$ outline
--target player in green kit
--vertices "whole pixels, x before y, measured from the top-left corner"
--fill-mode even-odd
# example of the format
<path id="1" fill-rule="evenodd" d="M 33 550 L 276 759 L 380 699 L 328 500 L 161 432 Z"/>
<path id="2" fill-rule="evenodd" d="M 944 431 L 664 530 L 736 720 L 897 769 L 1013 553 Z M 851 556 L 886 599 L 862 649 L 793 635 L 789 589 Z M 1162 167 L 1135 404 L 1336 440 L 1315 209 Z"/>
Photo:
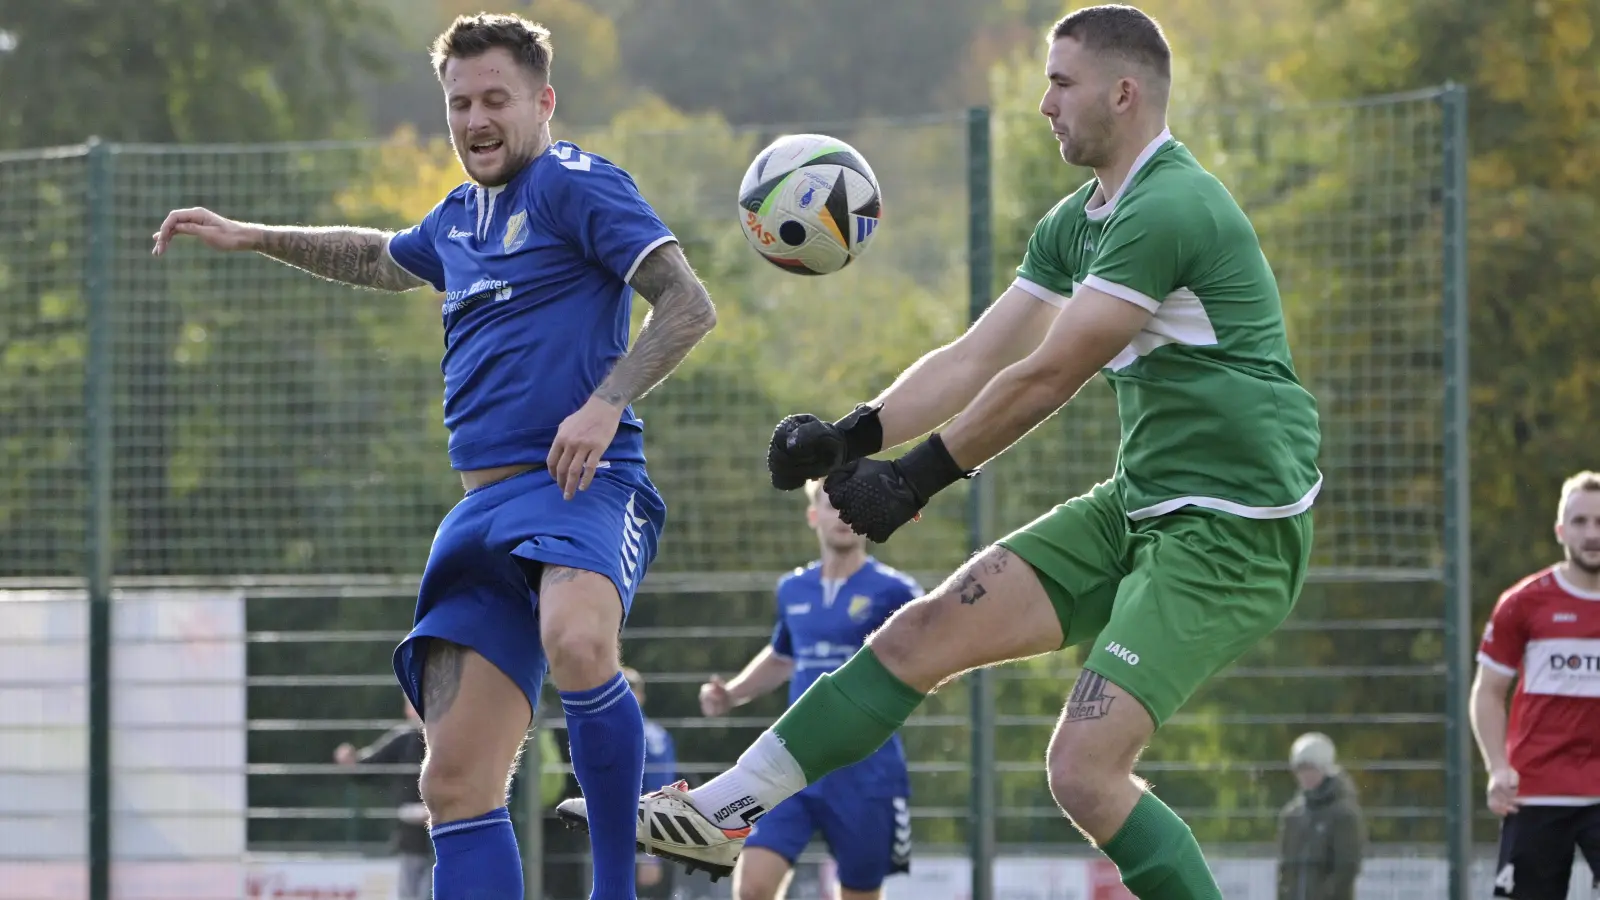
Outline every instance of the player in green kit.
<path id="1" fill-rule="evenodd" d="M 1060 202 L 1037 225 L 1012 285 L 964 336 L 924 356 L 879 397 L 835 423 L 792 415 L 775 430 L 768 462 L 775 487 L 790 490 L 823 475 L 830 500 L 855 530 L 880 543 L 913 518 L 936 492 L 962 479 L 1052 415 L 1099 371 L 1116 392 L 1121 431 L 1119 459 L 1110 480 L 1044 514 L 971 559 L 936 591 L 903 607 L 846 665 L 818 680 L 728 771 L 693 791 L 671 786 L 642 798 L 639 840 L 649 851 L 718 872 L 732 865 L 752 821 L 821 776 L 875 752 L 937 686 L 967 670 L 1081 645 L 1091 648 L 1047 749 L 1049 788 L 1066 814 L 1119 868 L 1126 887 L 1143 900 L 1212 900 L 1221 894 L 1190 829 L 1132 773 L 1136 760 L 1155 732 L 1202 684 L 1277 627 L 1292 610 L 1306 575 L 1312 539 L 1311 508 L 1320 486 L 1318 409 L 1293 368 L 1276 282 L 1251 224 L 1225 188 L 1165 128 L 1172 57 L 1159 25 L 1132 6 L 1100 6 L 1074 12 L 1053 26 L 1042 105 L 1067 163 L 1094 169 L 1095 178 Z M 892 462 L 866 457 L 933 431 L 938 431 Z"/>

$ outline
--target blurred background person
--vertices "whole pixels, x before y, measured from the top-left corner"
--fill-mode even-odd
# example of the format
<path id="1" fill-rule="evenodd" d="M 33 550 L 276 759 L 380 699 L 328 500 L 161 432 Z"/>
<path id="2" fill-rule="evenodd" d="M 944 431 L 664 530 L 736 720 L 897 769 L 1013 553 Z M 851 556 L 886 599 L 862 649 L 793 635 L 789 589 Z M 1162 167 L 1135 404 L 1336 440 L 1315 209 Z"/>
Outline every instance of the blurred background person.
<path id="1" fill-rule="evenodd" d="M 408 700 L 404 702 L 405 720 L 368 746 L 359 749 L 347 741 L 334 749 L 333 758 L 340 765 L 353 768 L 368 765 L 403 765 L 413 768 L 408 774 L 385 774 L 391 783 L 397 814 L 389 848 L 398 856 L 398 900 L 430 900 L 432 891 L 433 848 L 428 828 L 428 816 L 419 791 L 419 773 L 425 750 L 420 717 Z"/>
<path id="2" fill-rule="evenodd" d="M 674 740 L 665 728 L 644 715 L 645 753 L 642 792 L 650 792 L 677 781 L 678 773 Z M 663 859 L 640 853 L 636 867 L 636 883 L 638 898 L 671 898 L 674 882 L 674 871 Z M 644 678 L 635 668 L 624 666 L 622 671 L 630 686 L 641 709 L 645 710 L 646 696 Z"/>
<path id="3" fill-rule="evenodd" d="M 1314 732 L 1301 735 L 1291 747 L 1290 765 L 1299 787 L 1296 795 L 1281 811 L 1279 828 L 1278 900 L 1353 900 L 1364 853 L 1366 828 L 1353 781 L 1336 763 L 1335 743 L 1327 735 Z"/>

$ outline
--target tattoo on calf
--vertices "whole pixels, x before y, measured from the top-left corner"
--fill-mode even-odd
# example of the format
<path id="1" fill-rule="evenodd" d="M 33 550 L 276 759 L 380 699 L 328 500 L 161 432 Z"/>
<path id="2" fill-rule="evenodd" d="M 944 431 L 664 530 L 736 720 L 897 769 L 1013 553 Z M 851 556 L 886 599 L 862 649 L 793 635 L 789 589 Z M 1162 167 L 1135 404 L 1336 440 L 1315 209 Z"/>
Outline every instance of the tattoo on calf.
<path id="1" fill-rule="evenodd" d="M 460 645 L 439 639 L 431 639 L 424 667 L 422 692 L 424 721 L 436 722 L 447 714 L 459 694 L 465 657 L 465 649 Z"/>
<path id="2" fill-rule="evenodd" d="M 1103 676 L 1088 670 L 1083 670 L 1069 697 L 1064 714 L 1065 722 L 1070 723 L 1100 719 L 1107 716 L 1116 696 L 1108 692 L 1109 683 Z"/>

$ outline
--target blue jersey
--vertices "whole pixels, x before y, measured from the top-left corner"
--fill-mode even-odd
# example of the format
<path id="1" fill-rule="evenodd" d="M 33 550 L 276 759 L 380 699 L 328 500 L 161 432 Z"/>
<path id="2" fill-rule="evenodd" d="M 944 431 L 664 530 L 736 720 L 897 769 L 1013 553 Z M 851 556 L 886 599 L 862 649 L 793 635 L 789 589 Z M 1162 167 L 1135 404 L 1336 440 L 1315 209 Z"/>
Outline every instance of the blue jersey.
<path id="1" fill-rule="evenodd" d="M 792 705 L 820 676 L 838 668 L 863 646 L 867 637 L 881 626 L 897 609 L 924 593 L 913 578 L 869 557 L 863 566 L 841 582 L 824 581 L 819 562 L 797 570 L 781 579 L 776 588 L 777 618 L 771 642 L 773 652 L 793 660 L 794 668 L 789 687 L 789 701 Z M 868 759 L 825 776 L 813 786 L 832 793 L 836 788 L 868 796 L 908 796 L 909 788 L 903 744 L 898 733 Z"/>
<path id="2" fill-rule="evenodd" d="M 484 187 L 469 183 L 456 188 L 417 225 L 392 237 L 387 250 L 396 263 L 442 292 L 444 407 L 451 465 L 458 470 L 544 462 L 560 423 L 584 404 L 628 347 L 632 293 L 627 283 L 646 254 L 674 238 L 623 169 L 568 142 L 558 142 L 528 164 L 506 186 Z M 623 410 L 618 431 L 604 459 L 643 462 L 642 423 L 630 407 Z"/>
<path id="3" fill-rule="evenodd" d="M 641 793 L 649 793 L 679 780 L 674 741 L 665 728 L 653 721 L 644 719 L 645 751 L 644 770 Z"/>

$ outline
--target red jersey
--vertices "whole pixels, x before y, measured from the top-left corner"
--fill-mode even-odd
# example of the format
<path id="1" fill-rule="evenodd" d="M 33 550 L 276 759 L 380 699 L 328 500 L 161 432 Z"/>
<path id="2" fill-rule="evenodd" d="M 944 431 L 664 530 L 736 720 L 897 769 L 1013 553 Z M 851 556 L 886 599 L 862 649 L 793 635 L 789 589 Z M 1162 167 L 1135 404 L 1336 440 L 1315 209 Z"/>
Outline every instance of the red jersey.
<path id="1" fill-rule="evenodd" d="M 1485 630 L 1477 658 L 1484 667 L 1511 676 L 1521 673 L 1512 699 L 1507 734 L 1508 762 L 1519 775 L 1518 800 L 1531 805 L 1577 805 L 1600 801 L 1600 593 L 1576 590 L 1553 566 L 1529 576 L 1501 595 Z"/>

